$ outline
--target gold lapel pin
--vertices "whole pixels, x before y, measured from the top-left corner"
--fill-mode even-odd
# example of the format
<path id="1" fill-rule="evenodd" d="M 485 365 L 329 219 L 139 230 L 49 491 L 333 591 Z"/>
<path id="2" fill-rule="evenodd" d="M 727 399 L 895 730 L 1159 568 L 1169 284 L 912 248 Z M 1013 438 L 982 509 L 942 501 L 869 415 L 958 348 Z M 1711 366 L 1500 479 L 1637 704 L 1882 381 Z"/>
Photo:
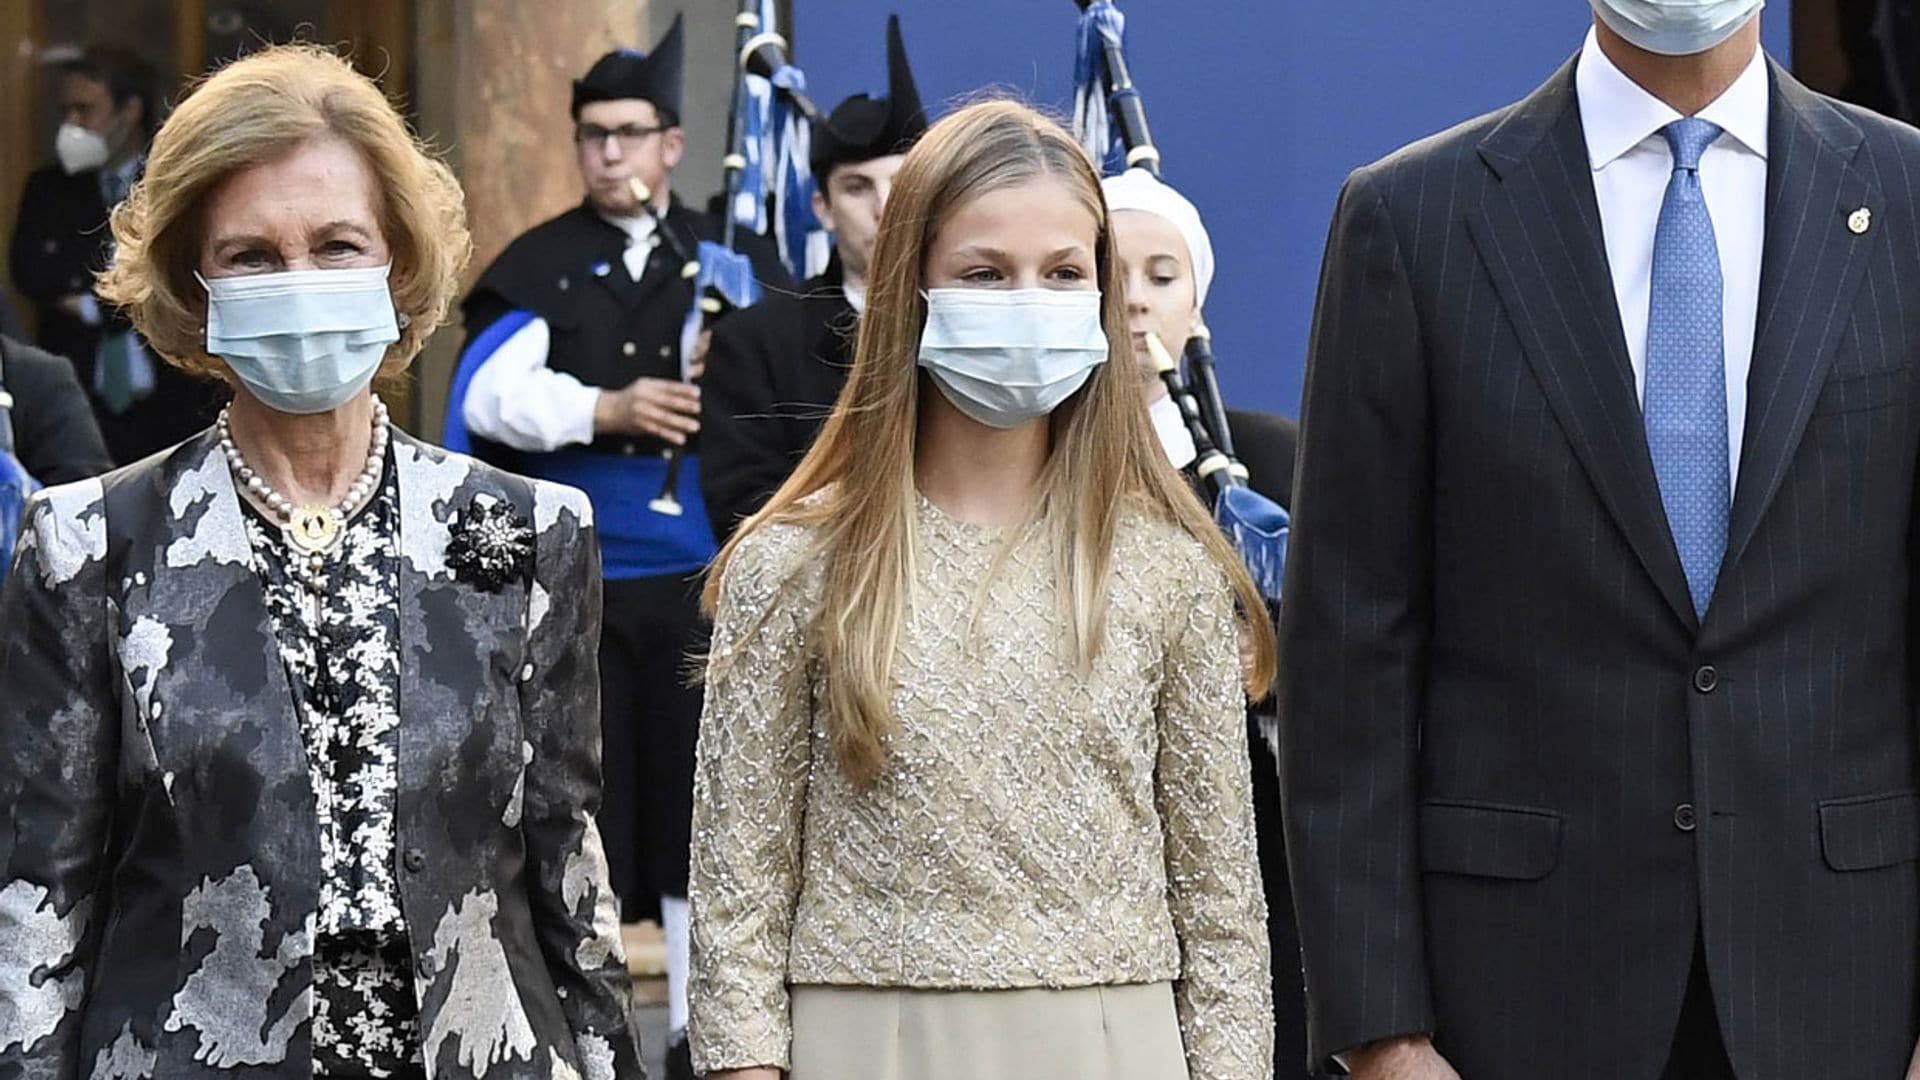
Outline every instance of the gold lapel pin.
<path id="1" fill-rule="evenodd" d="M 1852 212 L 1847 221 L 1848 228 L 1854 235 L 1863 235 L 1869 231 L 1872 221 L 1872 214 L 1870 209 L 1866 207 L 1861 207 Z"/>

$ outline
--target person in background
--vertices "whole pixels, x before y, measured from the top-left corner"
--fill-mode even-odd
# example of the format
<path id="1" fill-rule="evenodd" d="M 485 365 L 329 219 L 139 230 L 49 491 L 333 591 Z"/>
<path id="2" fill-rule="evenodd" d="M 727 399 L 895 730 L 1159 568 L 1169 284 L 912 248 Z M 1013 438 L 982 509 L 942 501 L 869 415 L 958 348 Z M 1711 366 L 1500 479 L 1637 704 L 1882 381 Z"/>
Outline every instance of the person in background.
<path id="1" fill-rule="evenodd" d="M 34 480 L 43 485 L 60 484 L 99 475 L 114 467 L 86 398 L 69 361 L 0 334 L 0 407 L 6 410 L 14 456 Z"/>
<path id="2" fill-rule="evenodd" d="M 881 214 L 905 154 L 928 124 L 909 64 L 896 15 L 889 17 L 887 30 L 888 94 L 880 99 L 862 93 L 843 100 L 813 132 L 811 166 L 818 185 L 813 208 L 835 238 L 835 255 L 824 274 L 802 284 L 797 294 L 773 294 L 722 322 L 714 332 L 701 398 L 702 486 L 714 534 L 724 539 L 778 489 L 810 446 L 846 382 L 851 367 L 858 316 L 865 305 L 867 272 Z"/>
<path id="3" fill-rule="evenodd" d="M 462 195 L 450 169 L 427 154 L 380 89 L 338 56 L 311 46 L 262 48 L 199 83 L 156 137 L 148 177 L 114 220 L 119 256 L 99 284 L 170 364 L 230 384 L 234 397 L 213 426 L 162 455 L 34 495 L 14 569 L 0 593 L 0 807 L 0 1075 L 313 1078 L 640 1080 L 643 1074 L 615 908 L 595 819 L 599 782 L 597 696 L 598 558 L 590 506 L 580 491 L 510 475 L 395 430 L 372 382 L 401 375 L 447 314 L 470 250 Z"/>
<path id="4" fill-rule="evenodd" d="M 1200 328 L 1204 304 L 1215 273 L 1214 249 L 1199 212 L 1183 194 L 1145 170 L 1133 169 L 1102 181 L 1117 253 L 1126 284 L 1128 326 L 1150 417 L 1163 450 L 1204 503 L 1214 495 L 1197 471 L 1197 445 L 1149 356 L 1145 338 L 1150 332 L 1175 353 Z M 1287 872 L 1278 785 L 1274 702 L 1271 696 L 1249 708 L 1247 716 L 1256 826 L 1272 956 L 1276 1077 L 1297 1079 L 1320 1074 L 1306 1070 L 1306 1016 L 1299 944 Z M 1249 485 L 1284 508 L 1289 503 L 1297 429 L 1291 420 L 1265 413 L 1228 408 L 1227 416 L 1241 461 L 1249 466 Z"/>
<path id="5" fill-rule="evenodd" d="M 1917 534 L 1920 524 L 1920 131 L 1807 90 L 1761 49 L 1762 0 L 1590 0 L 1594 21 L 1578 54 L 1525 99 L 1353 172 L 1334 210 L 1311 338 L 1282 625 L 1282 787 L 1316 1058 L 1342 1057 L 1357 1080 L 1781 1080 L 1920 1077 L 1920 743 L 1915 736 Z"/>
<path id="6" fill-rule="evenodd" d="M 906 156 L 878 232 L 854 371 L 840 402 L 793 476 L 723 550 L 707 586 L 716 614 L 700 743 L 693 882 L 695 1066 L 720 1080 L 1022 1080 L 1248 1080 L 1271 1075 L 1273 1030 L 1265 916 L 1253 828 L 1244 709 L 1248 689 L 1262 695 L 1273 664 L 1272 631 L 1248 571 L 1156 445 L 1135 371 L 1107 360 L 1128 348 L 1122 279 L 1094 164 L 1061 126 L 1024 106 L 998 100 L 969 106 L 936 123 Z"/>
<path id="7" fill-rule="evenodd" d="M 1211 239 L 1198 210 L 1183 194 L 1145 170 L 1135 168 L 1102 181 L 1126 281 L 1132 349 L 1153 426 L 1172 463 L 1186 472 L 1197 493 L 1204 493 L 1204 483 L 1193 472 L 1197 451 L 1189 430 L 1146 350 L 1145 335 L 1153 331 L 1173 356 L 1179 356 L 1187 340 L 1204 329 L 1204 307 L 1216 270 Z M 1238 459 L 1249 468 L 1250 486 L 1283 507 L 1289 505 L 1298 428 L 1293 421 L 1275 414 L 1229 407 L 1226 412 Z"/>
<path id="8" fill-rule="evenodd" d="M 701 696 L 687 678 L 692 654 L 705 648 L 708 633 L 699 612 L 700 575 L 717 548 L 701 496 L 700 408 L 699 355 L 682 368 L 682 326 L 695 297 L 678 251 L 722 236 L 722 220 L 688 209 L 674 198 L 670 178 L 684 151 L 681 109 L 683 30 L 679 18 L 650 54 L 624 49 L 605 54 L 574 84 L 571 110 L 576 161 L 586 194 L 581 204 L 521 235 L 487 268 L 464 301 L 466 337 L 448 413 L 448 444 L 520 471 L 585 489 L 597 511 L 605 581 L 605 626 L 600 642 L 606 799 L 601 817 L 624 921 L 659 915 L 665 931 L 669 982 L 669 1080 L 686 1080 L 685 1007 L 687 873 L 694 751 Z M 771 245 L 749 234 L 741 242 L 763 284 L 792 287 Z M 668 450 L 686 453 L 676 492 L 683 514 L 667 515 L 650 507 L 668 477 Z M 652 199 L 650 209 L 635 197 L 636 179 Z"/>
<path id="9" fill-rule="evenodd" d="M 158 360 L 122 314 L 96 296 L 92 276 L 111 262 L 113 242 L 107 219 L 141 177 L 151 134 L 159 122 L 161 97 L 152 69 L 131 51 L 97 45 L 59 68 L 58 89 L 62 120 L 55 142 L 57 162 L 34 172 L 26 183 L 12 240 L 9 266 L 15 287 L 34 305 L 40 348 L 71 361 L 88 395 L 113 461 L 125 464 L 180 441 L 210 423 L 220 395 L 215 389 Z"/>

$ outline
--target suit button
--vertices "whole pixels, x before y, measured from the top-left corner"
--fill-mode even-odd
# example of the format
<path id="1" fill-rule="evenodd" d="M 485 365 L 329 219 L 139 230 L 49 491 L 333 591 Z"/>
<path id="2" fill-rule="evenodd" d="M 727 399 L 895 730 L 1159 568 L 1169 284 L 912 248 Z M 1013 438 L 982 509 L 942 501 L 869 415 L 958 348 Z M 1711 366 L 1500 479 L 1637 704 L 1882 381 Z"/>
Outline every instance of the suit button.
<path id="1" fill-rule="evenodd" d="M 1696 827 L 1696 814 L 1693 805 L 1689 803 L 1684 803 L 1675 808 L 1673 815 L 1673 822 L 1676 828 L 1683 832 L 1693 832 Z"/>
<path id="2" fill-rule="evenodd" d="M 659 356 L 662 358 L 669 358 L 672 354 L 672 345 L 661 345 L 659 352 Z"/>
<path id="3" fill-rule="evenodd" d="M 426 854 L 420 848 L 408 848 L 403 855 L 403 864 L 406 870 L 411 873 L 418 873 L 424 870 L 427 862 Z"/>
<path id="4" fill-rule="evenodd" d="M 1711 665 L 1703 665 L 1696 670 L 1693 676 L 1693 686 L 1700 694 L 1710 694 L 1718 687 L 1718 674 L 1716 668 Z"/>
<path id="5" fill-rule="evenodd" d="M 629 341 L 622 344 L 622 354 L 627 357 L 632 357 L 636 355 L 638 350 L 636 343 Z"/>

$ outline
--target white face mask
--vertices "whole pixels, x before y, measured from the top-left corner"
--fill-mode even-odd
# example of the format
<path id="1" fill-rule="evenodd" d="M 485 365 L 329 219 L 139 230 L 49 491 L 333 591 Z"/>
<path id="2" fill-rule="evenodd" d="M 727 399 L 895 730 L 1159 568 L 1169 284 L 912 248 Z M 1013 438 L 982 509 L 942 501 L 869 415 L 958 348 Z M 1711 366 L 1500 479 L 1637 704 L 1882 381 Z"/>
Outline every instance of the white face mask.
<path id="1" fill-rule="evenodd" d="M 977 422 L 998 428 L 1010 428 L 1046 416 L 1084 385 L 1095 367 L 1107 361 L 1110 347 L 1101 322 L 1101 293 L 1095 290 L 940 288 L 927 291 L 928 314 L 917 358 L 950 403 Z"/>
<path id="2" fill-rule="evenodd" d="M 370 384 L 390 344 L 399 341 L 399 324 L 387 284 L 390 266 L 338 270 L 294 271 L 200 280 L 209 293 L 206 341 L 207 353 L 222 358 L 256 399 L 281 412 L 312 415 L 338 408 Z"/>
<path id="3" fill-rule="evenodd" d="M 1672 56 L 1692 55 L 1709 50 L 1731 38 L 1764 6 L 1765 0 L 1590 0 L 1593 9 L 1609 28 L 1635 46 L 1653 53 Z"/>
<path id="4" fill-rule="evenodd" d="M 108 142 L 105 136 L 86 127 L 64 122 L 58 130 L 55 143 L 56 155 L 65 173 L 69 175 L 101 167 L 107 163 L 110 155 Z"/>

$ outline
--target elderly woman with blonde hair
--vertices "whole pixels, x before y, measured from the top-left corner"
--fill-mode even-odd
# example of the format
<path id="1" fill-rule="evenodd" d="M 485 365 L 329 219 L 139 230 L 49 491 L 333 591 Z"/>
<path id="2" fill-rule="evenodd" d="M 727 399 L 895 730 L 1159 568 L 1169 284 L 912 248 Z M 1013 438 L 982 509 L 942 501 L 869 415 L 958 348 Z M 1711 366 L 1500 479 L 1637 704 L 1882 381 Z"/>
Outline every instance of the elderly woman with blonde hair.
<path id="1" fill-rule="evenodd" d="M 170 363 L 229 385 L 233 401 L 212 429 L 126 469 L 37 495 L 0 606 L 0 800 L 12 819 L 0 835 L 0 1075 L 187 1077 L 245 1068 L 263 1076 L 633 1078 L 641 1073 L 604 854 L 593 819 L 599 796 L 596 642 L 600 572 L 589 506 L 576 491 L 507 475 L 395 431 L 372 384 L 401 373 L 444 317 L 470 249 L 460 190 L 372 84 L 325 50 L 271 47 L 214 73 L 183 101 L 154 141 L 144 179 L 112 219 L 118 258 L 99 284 Z"/>

